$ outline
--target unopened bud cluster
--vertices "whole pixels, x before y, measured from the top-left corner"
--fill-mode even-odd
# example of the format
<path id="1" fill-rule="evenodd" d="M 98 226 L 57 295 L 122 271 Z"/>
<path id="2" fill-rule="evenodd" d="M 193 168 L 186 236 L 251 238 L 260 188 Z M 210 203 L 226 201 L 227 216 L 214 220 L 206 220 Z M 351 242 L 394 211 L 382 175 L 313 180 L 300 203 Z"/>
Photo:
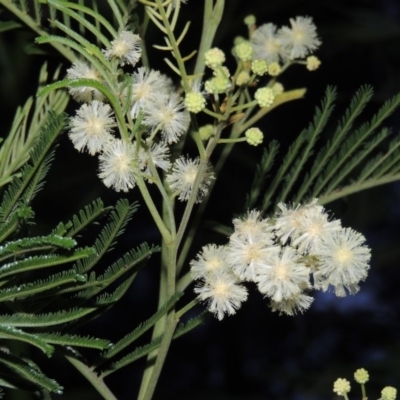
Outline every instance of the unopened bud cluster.
<path id="1" fill-rule="evenodd" d="M 350 392 L 351 388 L 350 382 L 344 378 L 338 378 L 333 385 L 333 392 L 339 396 L 343 396 L 347 400 L 348 398 L 347 394 Z M 354 374 L 354 380 L 362 386 L 362 390 L 365 396 L 365 385 L 369 380 L 369 373 L 363 368 L 359 368 Z M 381 392 L 381 397 L 377 400 L 395 400 L 397 395 L 397 389 L 388 385 L 387 387 L 383 388 Z M 362 397 L 364 398 L 366 399 L 367 397 Z"/>

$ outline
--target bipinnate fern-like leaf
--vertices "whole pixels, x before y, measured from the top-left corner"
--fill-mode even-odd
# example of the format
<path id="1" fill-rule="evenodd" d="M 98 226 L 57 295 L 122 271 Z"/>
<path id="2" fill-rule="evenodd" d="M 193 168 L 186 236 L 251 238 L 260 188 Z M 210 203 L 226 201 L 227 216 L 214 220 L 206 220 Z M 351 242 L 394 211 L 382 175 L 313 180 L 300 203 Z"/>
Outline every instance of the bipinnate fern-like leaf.
<path id="1" fill-rule="evenodd" d="M 13 212 L 16 212 L 16 206 L 18 202 L 22 202 L 29 203 L 35 191 L 29 186 L 34 179 L 37 185 L 39 184 L 48 170 L 47 165 L 51 158 L 48 154 L 55 141 L 65 126 L 66 120 L 64 115 L 59 115 L 49 111 L 49 116 L 45 126 L 42 128 L 40 137 L 31 152 L 31 163 L 24 166 L 21 171 L 21 177 L 15 178 L 7 188 L 0 205 L 0 222 L 7 222 Z"/>
<path id="2" fill-rule="evenodd" d="M 11 354 L 8 354 L 3 351 L 0 351 L 0 363 L 8 370 L 24 381 L 31 383 L 35 388 L 44 388 L 50 391 L 58 394 L 62 394 L 64 388 L 58 384 L 55 380 L 49 378 L 33 364 Z"/>
<path id="3" fill-rule="evenodd" d="M 35 99 L 31 96 L 23 106 L 17 109 L 11 128 L 0 148 L 0 188 L 11 181 L 16 172 L 28 162 L 30 158 L 30 151 L 41 134 L 41 130 L 47 122 L 52 113 L 61 114 L 65 109 L 69 99 L 68 93 L 61 91 L 56 92 L 50 92 L 45 96 Z M 42 85 L 48 81 L 47 65 L 45 63 L 41 69 L 39 77 L 39 84 Z M 60 71 L 59 67 L 51 78 L 54 80 L 58 79 Z"/>
<path id="4" fill-rule="evenodd" d="M 136 340 L 147 331 L 171 309 L 179 299 L 182 295 L 182 293 L 177 293 L 169 299 L 156 313 L 147 320 L 143 322 L 136 327 L 132 332 L 128 334 L 115 344 L 106 352 L 102 356 L 98 364 L 98 365 L 104 362 L 104 361 L 113 357 L 124 349 Z"/>
<path id="5" fill-rule="evenodd" d="M 101 373 L 101 376 L 105 377 L 128 365 L 141 358 L 148 355 L 151 352 L 159 347 L 162 339 L 162 336 L 153 340 L 149 343 L 143 346 L 138 347 L 132 352 L 124 356 L 120 359 L 112 363 L 110 367 L 105 370 Z M 184 323 L 179 324 L 172 338 L 175 339 L 187 333 L 205 321 L 206 317 L 208 319 L 209 313 L 205 311 L 195 317 Z"/>
<path id="6" fill-rule="evenodd" d="M 138 203 L 129 204 L 128 200 L 122 199 L 117 202 L 114 210 L 110 214 L 109 222 L 104 226 L 100 234 L 97 238 L 94 244 L 95 253 L 91 256 L 77 263 L 75 267 L 81 274 L 88 271 L 99 262 L 106 252 L 111 250 L 115 242 L 115 239 L 124 232 L 126 225 L 138 208 Z"/>
<path id="7" fill-rule="evenodd" d="M 361 87 L 355 94 L 344 114 L 339 120 L 335 129 L 331 129 L 333 123 L 330 118 L 335 103 L 336 89 L 328 87 L 325 98 L 320 107 L 317 107 L 312 123 L 302 131 L 289 148 L 271 182 L 267 179 L 259 186 L 265 188 L 264 194 L 253 187 L 248 197 L 254 199 L 262 195 L 260 208 L 265 214 L 272 205 L 290 200 L 295 203 L 308 201 L 313 198 L 319 198 L 319 202 L 323 204 L 352 193 L 400 179 L 400 168 L 398 164 L 400 157 L 400 146 L 398 138 L 393 138 L 390 130 L 380 125 L 400 106 L 400 94 L 385 102 L 372 118 L 355 127 L 362 112 L 372 97 L 372 88 L 367 85 Z M 323 136 L 328 138 L 323 143 L 320 139 L 326 125 L 330 131 Z M 265 159 L 258 166 L 259 171 L 264 169 Z M 375 156 L 378 149 L 380 156 Z M 252 206 L 256 205 L 253 200 Z"/>
<path id="8" fill-rule="evenodd" d="M 265 148 L 261 159 L 259 164 L 257 165 L 253 181 L 251 187 L 250 191 L 247 196 L 244 208 L 246 210 L 254 208 L 255 205 L 259 197 L 261 192 L 264 188 L 264 184 L 271 169 L 275 161 L 275 159 L 279 149 L 279 144 L 276 140 L 272 140 L 269 144 L 267 148 Z"/>

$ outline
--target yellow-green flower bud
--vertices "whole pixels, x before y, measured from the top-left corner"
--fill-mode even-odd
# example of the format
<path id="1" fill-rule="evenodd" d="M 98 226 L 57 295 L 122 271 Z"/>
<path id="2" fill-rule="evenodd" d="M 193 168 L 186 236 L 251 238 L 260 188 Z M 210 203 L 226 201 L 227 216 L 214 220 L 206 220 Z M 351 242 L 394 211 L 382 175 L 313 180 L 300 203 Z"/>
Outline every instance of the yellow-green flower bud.
<path id="1" fill-rule="evenodd" d="M 203 95 L 199 92 L 190 92 L 186 94 L 185 99 L 185 104 L 186 108 L 189 112 L 196 113 L 196 114 L 200 112 L 205 108 L 206 102 L 206 101 Z"/>
<path id="2" fill-rule="evenodd" d="M 389 387 L 385 387 L 381 392 L 381 398 L 378 400 L 395 400 L 397 395 L 397 389 L 393 387 L 387 386 Z"/>
<path id="3" fill-rule="evenodd" d="M 281 66 L 276 62 L 272 62 L 268 67 L 268 71 L 269 75 L 274 76 L 278 76 L 281 72 Z"/>
<path id="4" fill-rule="evenodd" d="M 275 82 L 272 87 L 273 92 L 275 96 L 282 94 L 284 91 L 284 86 L 279 82 Z"/>
<path id="5" fill-rule="evenodd" d="M 205 60 L 205 65 L 213 69 L 221 65 L 225 62 L 226 58 L 224 52 L 218 48 L 213 48 L 205 52 L 204 56 Z"/>
<path id="6" fill-rule="evenodd" d="M 313 56 L 308 56 L 306 60 L 306 67 L 309 71 L 313 71 L 319 68 L 321 62 L 317 57 Z"/>
<path id="7" fill-rule="evenodd" d="M 204 141 L 208 140 L 214 133 L 214 127 L 210 123 L 199 128 L 199 130 L 200 138 Z"/>
<path id="8" fill-rule="evenodd" d="M 239 60 L 246 62 L 251 60 L 254 52 L 253 48 L 250 42 L 248 41 L 242 41 L 242 42 L 236 45 L 235 46 L 234 51 Z"/>
<path id="9" fill-rule="evenodd" d="M 357 383 L 361 384 L 365 384 L 369 379 L 369 375 L 367 371 L 363 368 L 361 368 L 357 370 L 356 371 L 354 374 L 354 378 Z"/>
<path id="10" fill-rule="evenodd" d="M 255 127 L 251 128 L 250 128 L 245 131 L 245 135 L 247 143 L 251 145 L 256 146 L 262 143 L 263 142 L 263 138 L 264 136 L 262 132 L 259 128 Z"/>
<path id="11" fill-rule="evenodd" d="M 240 86 L 245 85 L 250 82 L 250 76 L 248 72 L 244 70 L 239 73 L 236 79 L 236 84 Z"/>
<path id="12" fill-rule="evenodd" d="M 270 107 L 273 103 L 275 98 L 275 94 L 271 88 L 263 87 L 265 88 L 259 88 L 255 93 L 255 98 L 260 107 Z"/>
<path id="13" fill-rule="evenodd" d="M 254 25 L 256 22 L 256 18 L 255 16 L 251 14 L 251 15 L 246 16 L 244 20 L 244 23 L 248 26 Z"/>
<path id="14" fill-rule="evenodd" d="M 229 78 L 230 77 L 230 73 L 227 67 L 225 66 L 220 66 L 213 70 L 213 75 L 217 77 L 217 76 L 221 76 L 225 78 Z"/>
<path id="15" fill-rule="evenodd" d="M 350 382 L 347 380 L 343 378 L 339 378 L 334 382 L 333 391 L 333 392 L 340 396 L 343 396 L 350 392 Z"/>
<path id="16" fill-rule="evenodd" d="M 228 91 L 231 85 L 231 84 L 230 80 L 222 75 L 219 75 L 215 77 L 210 79 L 205 82 L 205 89 L 207 93 L 213 94 L 217 94 L 224 93 Z"/>
<path id="17" fill-rule="evenodd" d="M 247 41 L 246 40 L 243 36 L 236 36 L 234 39 L 233 44 L 234 42 L 234 46 L 235 46 L 243 42 L 243 41 Z"/>
<path id="18" fill-rule="evenodd" d="M 261 76 L 267 73 L 268 69 L 268 66 L 266 61 L 261 59 L 257 59 L 252 62 L 251 67 L 252 72 L 259 76 Z"/>

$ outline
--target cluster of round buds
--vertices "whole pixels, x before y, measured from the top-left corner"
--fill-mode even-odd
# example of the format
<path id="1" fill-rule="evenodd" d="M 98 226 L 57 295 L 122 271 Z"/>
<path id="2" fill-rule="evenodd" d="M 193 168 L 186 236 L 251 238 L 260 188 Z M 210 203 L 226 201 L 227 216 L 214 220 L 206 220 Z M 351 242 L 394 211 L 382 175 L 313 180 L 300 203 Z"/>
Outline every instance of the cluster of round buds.
<path id="1" fill-rule="evenodd" d="M 347 396 L 351 389 L 350 383 L 347 379 L 343 378 L 338 378 L 333 385 L 333 392 L 340 396 L 341 396 L 348 400 L 348 396 Z M 365 383 L 369 381 L 369 374 L 365 369 L 361 368 L 354 373 L 354 378 L 357 383 L 361 384 L 364 395 L 365 397 Z M 390 386 L 388 386 L 383 388 L 381 392 L 381 397 L 377 400 L 395 400 L 397 396 L 397 389 Z"/>
<path id="2" fill-rule="evenodd" d="M 226 246 L 206 246 L 190 264 L 193 278 L 198 279 L 199 283 L 195 290 L 201 300 L 207 300 L 213 304 L 212 311 L 221 319 L 225 313 L 233 314 L 247 297 L 243 282 L 254 282 L 261 293 L 269 299 L 272 310 L 291 315 L 303 311 L 309 307 L 313 300 L 308 291 L 313 288 L 325 291 L 332 286 L 337 296 L 356 293 L 359 288 L 359 282 L 365 280 L 369 268 L 370 250 L 365 244 L 365 237 L 349 228 L 343 228 L 339 220 L 331 220 L 322 206 L 314 199 L 311 203 L 291 207 L 281 202 L 278 206 L 278 211 L 273 218 L 262 218 L 260 212 L 255 210 L 249 212 L 243 219 L 233 219 L 234 231 Z M 225 288 L 224 296 L 220 297 L 219 293 L 212 291 L 213 279 L 221 274 L 229 277 L 232 288 L 232 302 L 230 307 L 229 285 Z"/>
<path id="3" fill-rule="evenodd" d="M 106 186 L 118 191 L 128 191 L 134 187 L 139 174 L 151 182 L 156 173 L 154 167 L 168 171 L 171 165 L 170 160 L 169 145 L 178 142 L 180 138 L 188 129 L 190 122 L 189 111 L 198 112 L 205 106 L 205 99 L 196 86 L 185 101 L 176 93 L 171 80 L 157 71 L 139 66 L 131 75 L 131 85 L 128 89 L 125 85 L 118 96 L 131 106 L 128 110 L 127 121 L 139 119 L 142 128 L 147 134 L 138 142 L 127 138 L 123 139 L 116 137 L 115 132 L 118 126 L 113 109 L 100 91 L 92 87 L 82 86 L 69 88 L 70 94 L 78 101 L 83 103 L 74 117 L 70 118 L 69 137 L 77 151 L 86 151 L 91 155 L 99 155 L 99 176 Z M 107 59 L 116 61 L 113 65 L 129 65 L 135 67 L 141 57 L 141 38 L 131 31 L 123 30 L 110 43 L 110 47 L 102 50 Z M 88 79 L 97 81 L 103 85 L 108 86 L 96 69 L 83 61 L 76 61 L 67 71 L 67 78 L 73 80 Z M 110 87 L 110 92 L 116 89 Z"/>

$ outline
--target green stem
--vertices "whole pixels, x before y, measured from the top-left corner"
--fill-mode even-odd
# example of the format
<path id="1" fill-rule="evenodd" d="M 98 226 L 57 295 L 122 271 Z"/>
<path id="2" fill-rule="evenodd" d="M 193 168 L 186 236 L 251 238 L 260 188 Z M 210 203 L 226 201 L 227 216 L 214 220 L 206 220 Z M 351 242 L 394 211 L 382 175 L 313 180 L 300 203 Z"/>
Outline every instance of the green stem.
<path id="1" fill-rule="evenodd" d="M 151 400 L 162 369 L 164 363 L 169 349 L 178 320 L 175 317 L 174 312 L 171 312 L 168 317 L 166 326 L 160 346 L 158 350 L 158 353 L 156 361 L 154 365 L 152 373 L 145 392 L 143 397 L 139 396 L 139 400 Z"/>
<path id="2" fill-rule="evenodd" d="M 194 75 L 203 75 L 205 67 L 204 53 L 211 48 L 217 29 L 221 21 L 224 8 L 225 0 L 218 0 L 213 8 L 214 0 L 205 0 L 205 4 L 203 22 L 203 27 L 200 45 L 197 58 L 196 63 L 194 70 Z"/>
<path id="3" fill-rule="evenodd" d="M 40 36 L 45 36 L 49 34 L 37 24 L 28 14 L 17 7 L 13 2 L 5 0 L 0 0 L 0 3 L 30 28 Z M 52 42 L 51 45 L 61 54 L 72 63 L 76 60 L 75 54 L 69 49 L 61 44 Z"/>
<path id="4" fill-rule="evenodd" d="M 178 65 L 179 70 L 182 80 L 182 84 L 185 92 L 190 92 L 190 87 L 188 81 L 186 69 L 176 40 L 164 8 L 161 0 L 156 0 L 157 7 L 162 18 L 162 22 L 165 29 L 166 29 L 169 42 L 172 48 L 172 53 Z"/>
<path id="5" fill-rule="evenodd" d="M 84 376 L 92 385 L 105 400 L 117 400 L 117 397 L 112 393 L 108 387 L 100 377 L 86 365 L 74 357 L 70 356 L 64 354 L 64 357 Z"/>
<path id="6" fill-rule="evenodd" d="M 196 305 L 198 304 L 198 300 L 199 299 L 195 298 L 185 306 L 176 312 L 176 318 L 179 319 L 187 312 L 191 309 Z"/>
<path id="7" fill-rule="evenodd" d="M 382 177 L 378 179 L 371 179 L 360 184 L 356 182 L 346 187 L 341 188 L 329 193 L 323 195 L 319 197 L 319 203 L 322 205 L 329 203 L 338 199 L 358 192 L 388 183 L 393 182 L 400 180 L 400 173 L 393 175 L 387 175 Z"/>

